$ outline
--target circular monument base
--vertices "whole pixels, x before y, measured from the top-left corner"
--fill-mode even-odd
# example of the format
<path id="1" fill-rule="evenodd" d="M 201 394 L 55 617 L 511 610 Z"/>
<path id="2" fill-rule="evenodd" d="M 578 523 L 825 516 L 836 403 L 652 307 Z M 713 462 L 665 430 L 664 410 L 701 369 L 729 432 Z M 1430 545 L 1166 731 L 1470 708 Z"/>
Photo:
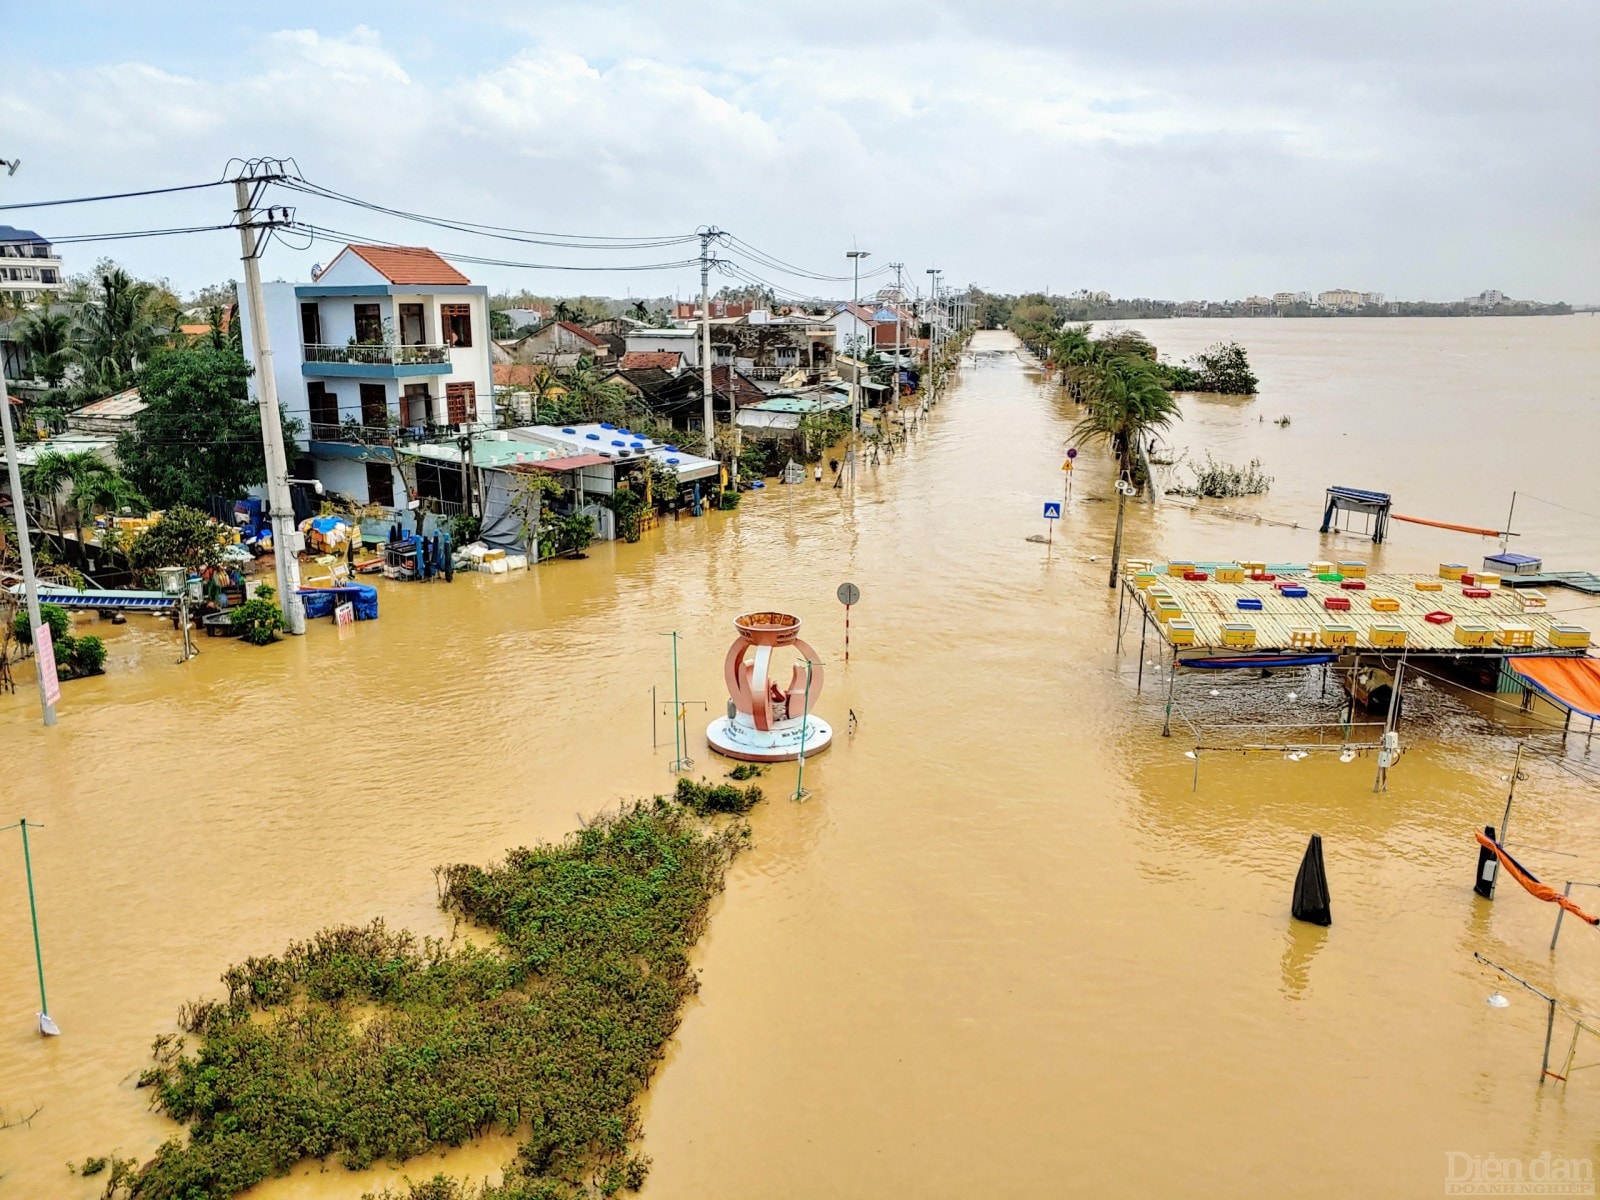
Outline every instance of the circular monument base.
<path id="1" fill-rule="evenodd" d="M 801 753 L 802 720 L 782 721 L 768 731 L 757 730 L 753 725 L 723 717 L 711 722 L 707 729 L 707 737 L 712 749 L 722 755 L 739 760 L 755 762 L 776 762 L 797 760 Z M 831 742 L 833 731 L 827 722 L 813 715 L 804 722 L 804 752 L 808 757 L 824 750 Z"/>

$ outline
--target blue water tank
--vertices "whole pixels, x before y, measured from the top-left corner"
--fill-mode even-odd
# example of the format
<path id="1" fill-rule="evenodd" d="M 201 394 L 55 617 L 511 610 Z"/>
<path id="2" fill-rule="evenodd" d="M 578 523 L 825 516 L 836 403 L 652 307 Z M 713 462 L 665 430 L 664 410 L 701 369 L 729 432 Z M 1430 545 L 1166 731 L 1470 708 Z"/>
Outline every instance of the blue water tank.
<path id="1" fill-rule="evenodd" d="M 598 434 L 590 433 L 585 435 L 587 440 L 592 440 L 596 441 L 600 440 Z"/>
<path id="2" fill-rule="evenodd" d="M 680 459 L 676 457 L 669 457 L 666 461 L 671 465 L 677 465 L 680 461 Z"/>
<path id="3" fill-rule="evenodd" d="M 624 446 L 626 444 L 621 440 L 613 439 L 610 444 L 613 446 L 620 447 Z"/>
<path id="4" fill-rule="evenodd" d="M 600 427 L 605 430 L 613 430 L 616 428 L 612 423 L 602 422 Z"/>
<path id="5" fill-rule="evenodd" d="M 564 427 L 562 430 L 563 433 L 568 434 L 576 434 L 576 429 L 569 427 Z"/>
<path id="6" fill-rule="evenodd" d="M 665 445 L 665 449 L 669 452 L 674 453 L 678 453 L 679 449 L 676 445 Z"/>

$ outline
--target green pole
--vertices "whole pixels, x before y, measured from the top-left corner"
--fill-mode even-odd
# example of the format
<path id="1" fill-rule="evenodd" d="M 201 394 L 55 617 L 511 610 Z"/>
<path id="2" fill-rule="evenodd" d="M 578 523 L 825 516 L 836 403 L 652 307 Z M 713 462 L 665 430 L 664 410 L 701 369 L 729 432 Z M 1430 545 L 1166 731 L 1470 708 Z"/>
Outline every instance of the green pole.
<path id="1" fill-rule="evenodd" d="M 673 767 L 674 773 L 682 770 L 681 733 L 682 707 L 679 694 L 678 658 L 677 654 L 678 633 L 674 630 L 670 635 L 672 639 L 673 674 L 674 684 L 674 711 L 675 757 Z"/>
<path id="2" fill-rule="evenodd" d="M 41 1014 L 48 1016 L 48 1008 L 45 991 L 45 983 L 42 965 L 42 955 L 38 928 L 36 904 L 31 871 L 31 859 L 28 840 L 28 826 L 25 818 L 19 822 L 23 844 L 32 929 L 41 1002 Z"/>
<path id="3" fill-rule="evenodd" d="M 808 657 L 806 661 L 806 682 L 802 720 L 800 751 L 798 762 L 797 787 L 793 799 L 798 800 L 804 799 L 803 778 L 806 736 L 809 723 L 809 693 L 812 675 L 812 661 Z"/>

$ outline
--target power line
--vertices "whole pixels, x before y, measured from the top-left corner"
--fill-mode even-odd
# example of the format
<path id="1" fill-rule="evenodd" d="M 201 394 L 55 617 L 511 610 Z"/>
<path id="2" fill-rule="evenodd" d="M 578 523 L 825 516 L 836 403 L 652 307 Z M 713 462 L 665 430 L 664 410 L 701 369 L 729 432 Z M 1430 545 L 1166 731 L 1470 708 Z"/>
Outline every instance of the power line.
<path id="1" fill-rule="evenodd" d="M 236 228 L 233 224 L 221 224 L 90 234 L 75 234 L 49 238 L 51 245 L 77 244 L 169 236 L 206 232 Z"/>
<path id="2" fill-rule="evenodd" d="M 0 211 L 20 210 L 71 205 L 175 193 L 220 186 L 229 181 L 217 180 L 202 183 L 119 193 L 30 202 L 12 203 L 0 205 Z"/>
<path id="3" fill-rule="evenodd" d="M 730 249 L 736 246 L 765 267 L 778 272 L 821 282 L 851 282 L 856 277 L 852 275 L 834 275 L 808 270 L 770 255 L 740 238 L 724 231 L 721 236 Z M 860 278 L 872 278 L 889 273 L 893 268 L 889 264 L 861 274 Z"/>
<path id="4" fill-rule="evenodd" d="M 450 261 L 518 269 L 599 272 L 627 272 L 678 269 L 699 265 L 699 257 L 659 263 L 637 264 L 587 265 L 536 263 L 436 249 L 435 253 Z M 367 244 L 404 249 L 404 244 L 295 221 L 288 227 L 319 241 L 349 244 Z"/>
<path id="5" fill-rule="evenodd" d="M 565 248 L 596 250 L 632 250 L 657 248 L 694 242 L 699 235 L 693 233 L 634 237 L 611 235 L 566 234 L 522 229 L 514 227 L 437 217 L 378 204 L 307 182 L 286 180 L 278 182 L 280 187 L 350 205 L 397 218 L 471 234 L 519 242 Z"/>

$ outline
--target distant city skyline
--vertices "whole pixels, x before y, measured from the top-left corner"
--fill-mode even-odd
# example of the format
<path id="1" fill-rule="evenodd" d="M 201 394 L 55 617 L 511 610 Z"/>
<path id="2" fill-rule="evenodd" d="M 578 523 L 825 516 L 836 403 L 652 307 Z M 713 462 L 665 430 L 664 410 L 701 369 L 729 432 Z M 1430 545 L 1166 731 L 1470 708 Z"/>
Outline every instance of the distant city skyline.
<path id="1" fill-rule="evenodd" d="M 297 0 L 249 10 L 144 8 L 68 0 L 11 14 L 18 44 L 48 49 L 14 55 L 0 102 L 0 158 L 23 160 L 15 177 L 0 176 L 0 204 L 217 179 L 232 155 L 293 155 L 308 179 L 382 205 L 473 222 L 603 236 L 684 235 L 714 223 L 758 248 L 723 252 L 741 269 L 793 294 L 849 295 L 847 249 L 870 249 L 872 271 L 899 260 L 921 286 L 931 265 L 950 283 L 1012 293 L 1034 290 L 1041 275 L 1090 280 L 1122 296 L 1236 296 L 1346 286 L 1442 302 L 1496 287 L 1513 296 L 1586 303 L 1600 299 L 1600 99 L 1600 8 L 1542 0 L 1514 9 L 1486 1 L 1396 6 L 1361 0 L 1329 10 L 1246 3 L 1205 10 L 1167 0 L 1118 5 L 928 2 L 753 11 L 731 0 L 707 0 L 694 23 L 645 3 L 458 4 L 448 11 L 406 0 L 364 13 Z M 292 196 L 301 219 L 331 230 L 522 263 L 643 266 L 691 258 L 694 244 L 607 251 L 504 241 L 421 226 L 325 197 Z M 232 197 L 206 191 L 91 206 L 5 212 L 6 221 L 50 237 L 226 222 Z M 223 232 L 60 247 L 67 272 L 84 271 L 103 253 L 187 291 L 238 274 L 236 239 Z M 477 283 L 552 294 L 689 294 L 698 284 L 694 267 L 570 272 L 478 263 L 464 268 Z M 279 239 L 264 260 L 268 277 L 300 278 L 337 248 Z"/>

